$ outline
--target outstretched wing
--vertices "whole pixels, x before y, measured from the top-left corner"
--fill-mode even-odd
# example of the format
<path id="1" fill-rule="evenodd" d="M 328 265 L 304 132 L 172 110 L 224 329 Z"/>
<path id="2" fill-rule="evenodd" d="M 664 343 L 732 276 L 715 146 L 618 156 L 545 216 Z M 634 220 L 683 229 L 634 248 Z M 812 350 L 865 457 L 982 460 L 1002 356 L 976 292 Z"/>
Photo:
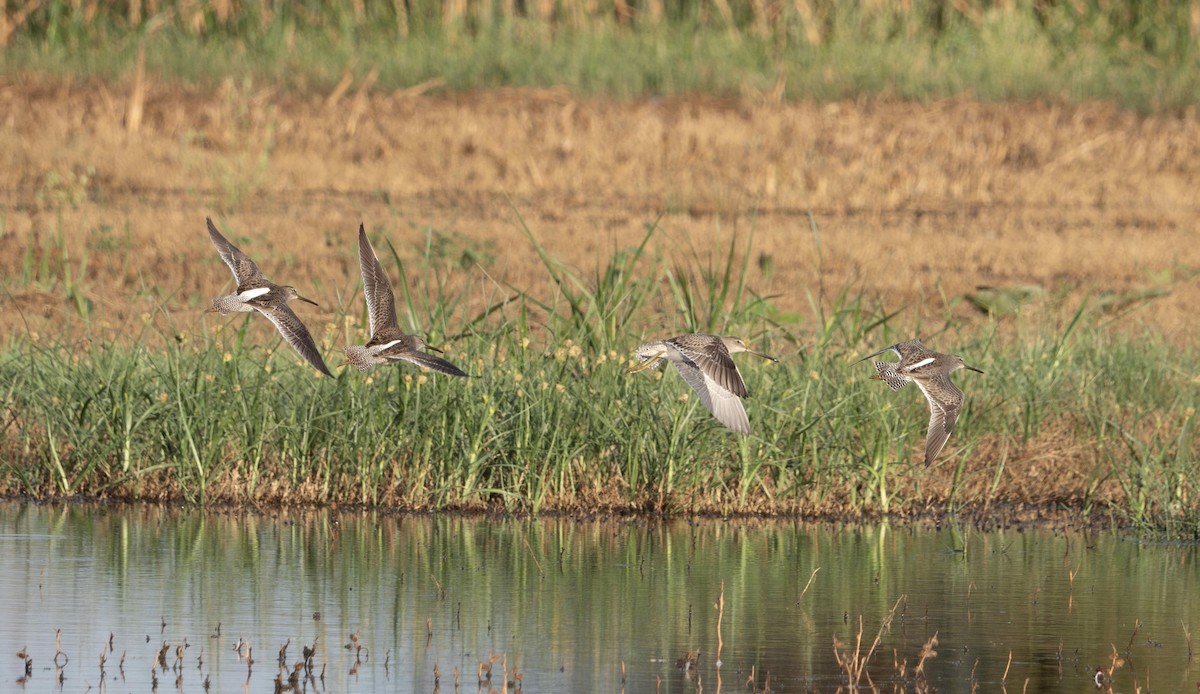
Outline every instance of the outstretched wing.
<path id="1" fill-rule="evenodd" d="M 933 377 L 916 381 L 929 402 L 930 416 L 926 440 L 925 464 L 929 465 L 941 452 L 954 429 L 963 404 L 963 393 L 951 382 L 948 374 L 940 374 Z"/>
<path id="2" fill-rule="evenodd" d="M 876 352 L 868 355 L 856 361 L 856 364 L 865 361 L 889 351 L 895 353 L 898 357 L 902 357 L 897 345 L 891 345 Z"/>
<path id="3" fill-rule="evenodd" d="M 381 264 L 365 232 L 365 228 L 360 223 L 359 238 L 359 259 L 364 288 L 364 293 L 367 304 L 371 332 L 373 336 L 382 329 L 390 327 L 397 327 L 398 323 L 396 314 L 393 289 Z"/>
<path id="4" fill-rule="evenodd" d="M 681 376 L 698 395 L 702 403 L 718 421 L 736 433 L 747 436 L 750 431 L 748 418 L 739 397 L 712 378 L 706 371 L 688 362 L 676 362 L 676 367 Z"/>
<path id="5" fill-rule="evenodd" d="M 209 235 L 212 242 L 222 259 L 230 269 L 236 281 L 239 286 L 256 281 L 267 282 L 258 266 L 245 254 L 230 242 L 219 232 L 210 218 L 206 218 Z"/>
<path id="6" fill-rule="evenodd" d="M 317 370 L 328 376 L 332 376 L 324 362 L 309 331 L 294 312 L 285 303 L 278 303 L 265 306 L 254 306 L 257 310 L 269 319 L 288 343 Z"/>
<path id="7" fill-rule="evenodd" d="M 445 359 L 424 352 L 414 351 L 391 355 L 383 355 L 390 361 L 404 360 L 425 368 L 441 373 L 458 377 L 469 377 L 469 375 Z"/>
<path id="8" fill-rule="evenodd" d="M 728 351 L 719 339 L 709 341 L 698 347 L 681 338 L 672 338 L 665 342 L 676 349 L 686 359 L 703 372 L 708 379 L 716 383 L 724 390 L 739 398 L 749 397 L 747 389 L 736 365 Z"/>

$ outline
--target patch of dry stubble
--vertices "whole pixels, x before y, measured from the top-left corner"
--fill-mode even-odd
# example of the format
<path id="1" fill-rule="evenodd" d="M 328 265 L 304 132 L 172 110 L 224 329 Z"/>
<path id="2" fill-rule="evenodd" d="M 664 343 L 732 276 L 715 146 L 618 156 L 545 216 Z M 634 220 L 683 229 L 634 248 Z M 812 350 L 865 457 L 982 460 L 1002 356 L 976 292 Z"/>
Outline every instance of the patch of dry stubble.
<path id="1" fill-rule="evenodd" d="M 301 285 L 323 303 L 316 320 L 333 320 L 338 295 L 357 286 L 353 238 L 359 220 L 381 229 L 411 260 L 429 226 L 496 243 L 491 277 L 545 298 L 553 289 L 518 228 L 518 211 L 553 254 L 585 271 L 641 237 L 645 225 L 665 210 L 657 249 L 667 257 L 692 244 L 703 253 L 724 248 L 730 231 L 754 232 L 754 253 L 773 262 L 752 268 L 751 286 L 788 311 L 807 311 L 806 287 L 855 285 L 886 306 L 940 318 L 950 299 L 981 285 L 1038 284 L 1058 294 L 1143 288 L 1200 268 L 1196 220 L 1200 205 L 1200 120 L 1195 115 L 1142 118 L 1107 105 L 984 104 L 971 102 L 794 104 L 770 107 L 700 98 L 617 102 L 579 99 L 564 91 L 511 90 L 442 96 L 364 93 L 333 102 L 229 85 L 215 92 L 150 84 L 137 133 L 125 130 L 125 93 L 103 85 L 11 81 L 0 86 L 0 111 L 8 114 L 0 144 L 0 197 L 8 210 L 0 243 L 0 270 L 8 277 L 4 330 L 72 321 L 74 308 L 47 282 L 16 285 L 29 244 L 61 264 L 60 237 L 71 259 L 88 259 L 81 283 L 99 323 L 119 330 L 164 304 L 185 327 L 229 280 L 202 231 L 206 214 L 235 236 L 271 277 Z M 1185 339 L 1197 336 L 1198 285 L 1193 281 L 1169 284 L 1171 291 L 1137 316 Z M 806 215 L 811 210 L 820 229 L 825 263 L 819 265 Z M 961 305 L 955 313 L 970 320 L 973 310 Z M 100 228 L 118 230 L 106 245 Z"/>

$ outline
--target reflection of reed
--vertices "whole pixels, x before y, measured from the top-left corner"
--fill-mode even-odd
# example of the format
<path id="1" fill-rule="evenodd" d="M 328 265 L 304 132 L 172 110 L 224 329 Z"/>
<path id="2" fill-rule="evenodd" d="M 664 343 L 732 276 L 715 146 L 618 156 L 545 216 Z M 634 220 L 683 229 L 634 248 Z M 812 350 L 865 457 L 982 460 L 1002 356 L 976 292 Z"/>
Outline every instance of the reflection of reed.
<path id="1" fill-rule="evenodd" d="M 753 694 L 757 694 L 761 693 L 765 694 L 772 691 L 771 686 L 771 674 L 767 670 L 763 685 L 760 690 L 757 685 L 756 667 L 752 665 L 750 673 L 747 678 L 746 683 L 746 688 L 750 690 Z"/>
<path id="2" fill-rule="evenodd" d="M 891 623 L 899 606 L 906 596 L 902 595 L 885 616 L 873 641 L 865 654 L 861 654 L 863 630 L 863 619 L 860 614 L 858 629 L 853 653 L 845 652 L 845 644 L 838 639 L 836 635 L 833 637 L 835 658 L 838 665 L 847 677 L 847 683 L 854 687 L 858 687 L 866 671 L 866 667 L 882 639 L 883 633 L 890 628 Z"/>
<path id="3" fill-rule="evenodd" d="M 716 628 L 717 640 L 717 648 L 715 664 L 719 671 L 722 665 L 721 654 L 723 646 L 723 641 L 721 628 L 725 601 L 724 588 L 724 581 L 722 580 L 720 586 L 720 591 L 717 606 L 718 611 Z"/>
<path id="4" fill-rule="evenodd" d="M 65 674 L 64 667 L 69 661 L 66 655 L 61 649 L 61 629 L 56 629 L 55 646 L 56 653 L 53 659 L 54 670 L 59 689 L 61 690 L 65 680 Z"/>
<path id="5" fill-rule="evenodd" d="M 501 655 L 492 653 L 487 661 L 479 663 L 477 674 L 477 685 L 481 691 L 496 691 L 490 688 L 494 677 L 494 666 L 499 661 L 501 668 L 499 680 L 503 689 L 511 689 L 521 690 L 523 686 L 523 673 L 514 667 L 511 671 L 511 677 L 507 661 L 507 653 Z M 458 691 L 459 681 L 459 673 L 455 667 L 455 690 Z"/>
<path id="6" fill-rule="evenodd" d="M 937 633 L 936 631 L 923 646 L 919 654 L 919 659 L 914 672 L 919 687 L 923 689 L 927 686 L 926 674 L 924 669 L 925 663 L 928 658 L 936 657 L 937 653 L 934 649 L 938 643 Z"/>
<path id="7" fill-rule="evenodd" d="M 15 682 L 24 688 L 25 683 L 32 677 L 32 659 L 28 654 L 28 646 L 23 646 L 16 656 L 24 661 L 24 675 Z"/>

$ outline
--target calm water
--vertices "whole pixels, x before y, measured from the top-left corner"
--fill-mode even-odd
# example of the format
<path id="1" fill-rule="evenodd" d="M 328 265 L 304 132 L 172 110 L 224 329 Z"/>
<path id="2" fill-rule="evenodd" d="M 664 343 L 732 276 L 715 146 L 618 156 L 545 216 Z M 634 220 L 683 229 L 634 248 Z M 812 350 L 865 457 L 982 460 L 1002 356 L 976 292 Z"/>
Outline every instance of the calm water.
<path id="1" fill-rule="evenodd" d="M 515 521 L 313 513 L 266 515 L 165 510 L 147 507 L 47 507 L 0 503 L 0 691 L 126 692 L 188 692 L 273 691 L 285 642 L 287 670 L 302 659 L 301 648 L 315 644 L 313 679 L 299 679 L 299 690 L 311 692 L 433 692 L 436 665 L 444 692 L 453 692 L 456 668 L 462 692 L 477 692 L 480 663 L 499 655 L 489 689 L 502 690 L 501 667 L 520 672 L 527 692 L 621 692 L 641 692 L 746 691 L 750 673 L 776 691 L 835 690 L 847 680 L 834 658 L 834 637 L 852 646 L 861 614 L 866 651 L 892 607 L 900 603 L 866 671 L 881 691 L 915 690 L 912 672 L 923 645 L 937 633 L 937 655 L 924 664 L 929 684 L 943 691 L 1000 691 L 1092 691 L 1096 667 L 1111 667 L 1114 644 L 1125 663 L 1113 672 L 1113 691 L 1195 692 L 1200 670 L 1189 657 L 1185 629 L 1200 632 L 1200 581 L 1197 546 L 1141 543 L 1107 535 L 875 526 L 841 527 L 785 522 L 631 522 Z M 686 673 L 675 661 L 699 650 L 698 665 Z M 15 654 L 25 647 L 33 662 L 30 677 Z M 154 661 L 166 643 L 166 668 Z M 908 660 L 904 678 L 896 663 Z"/>

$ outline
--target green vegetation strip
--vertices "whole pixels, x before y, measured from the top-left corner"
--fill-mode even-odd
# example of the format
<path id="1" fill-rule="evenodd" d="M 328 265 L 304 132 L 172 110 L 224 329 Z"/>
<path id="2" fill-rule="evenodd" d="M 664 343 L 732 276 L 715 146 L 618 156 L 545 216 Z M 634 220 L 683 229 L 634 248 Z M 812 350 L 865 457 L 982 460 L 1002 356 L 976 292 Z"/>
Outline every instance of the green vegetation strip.
<path id="1" fill-rule="evenodd" d="M 298 1 L 161 0 L 103 3 L 92 0 L 30 0 L 10 8 L 0 29 L 3 70 L 115 79 L 134 71 L 140 60 L 149 74 L 190 82 L 216 83 L 226 78 L 267 82 L 296 90 L 332 91 L 346 78 L 385 90 L 424 84 L 454 89 L 564 85 L 585 94 L 621 96 L 697 93 L 795 99 L 838 99 L 880 94 L 919 99 L 964 95 L 993 100 L 1039 98 L 1074 100 L 1109 99 L 1142 111 L 1181 108 L 1195 103 L 1200 90 L 1200 43 L 1190 3 L 1122 0 L 1107 2 L 989 2 L 981 0 L 854 3 L 828 0 L 767 3 L 754 0 L 611 0 L 514 3 L 506 0 L 315 3 Z"/>
<path id="2" fill-rule="evenodd" d="M 641 245 L 616 252 L 592 274 L 577 273 L 527 237 L 560 291 L 550 299 L 503 288 L 489 307 L 464 321 L 456 312 L 480 286 L 447 293 L 442 273 L 464 271 L 438 262 L 431 242 L 421 265 L 437 295 L 414 293 L 395 248 L 377 246 L 396 283 L 402 324 L 420 326 L 474 379 L 448 379 L 400 365 L 363 374 L 343 367 L 334 379 L 320 377 L 279 340 L 259 345 L 246 332 L 258 316 L 175 326 L 166 312 L 146 320 L 146 334 L 111 343 L 73 336 L 12 335 L 0 352 L 0 493 L 49 498 L 91 496 L 243 503 L 356 504 L 414 509 L 499 509 L 515 511 L 702 513 L 913 514 L 933 508 L 968 510 L 1032 501 L 1070 506 L 1081 514 L 1110 513 L 1117 521 L 1195 534 L 1200 516 L 1194 428 L 1197 398 L 1195 349 L 1180 349 L 1152 331 L 1130 335 L 1098 301 L 1086 301 L 1075 310 L 1041 312 L 1068 318 L 981 318 L 954 332 L 949 300 L 944 325 L 905 325 L 902 311 L 886 313 L 851 290 L 812 288 L 808 315 L 783 315 L 745 284 L 753 238 L 732 239 L 713 256 L 655 257 L 651 224 Z M 712 419 L 675 372 L 626 374 L 629 356 L 642 339 L 699 331 L 741 335 L 782 363 L 742 360 L 753 436 L 737 438 Z M 987 372 L 955 374 L 969 401 L 945 453 L 929 470 L 918 462 L 928 411 L 914 387 L 896 394 L 870 377 L 871 365 L 853 363 L 864 353 L 918 334 L 936 349 L 962 354 Z M 357 312 L 320 334 L 332 367 L 341 362 L 333 350 L 362 339 L 349 328 L 367 321 Z M 1056 497 L 1058 477 L 1077 479 L 1070 494 Z"/>

